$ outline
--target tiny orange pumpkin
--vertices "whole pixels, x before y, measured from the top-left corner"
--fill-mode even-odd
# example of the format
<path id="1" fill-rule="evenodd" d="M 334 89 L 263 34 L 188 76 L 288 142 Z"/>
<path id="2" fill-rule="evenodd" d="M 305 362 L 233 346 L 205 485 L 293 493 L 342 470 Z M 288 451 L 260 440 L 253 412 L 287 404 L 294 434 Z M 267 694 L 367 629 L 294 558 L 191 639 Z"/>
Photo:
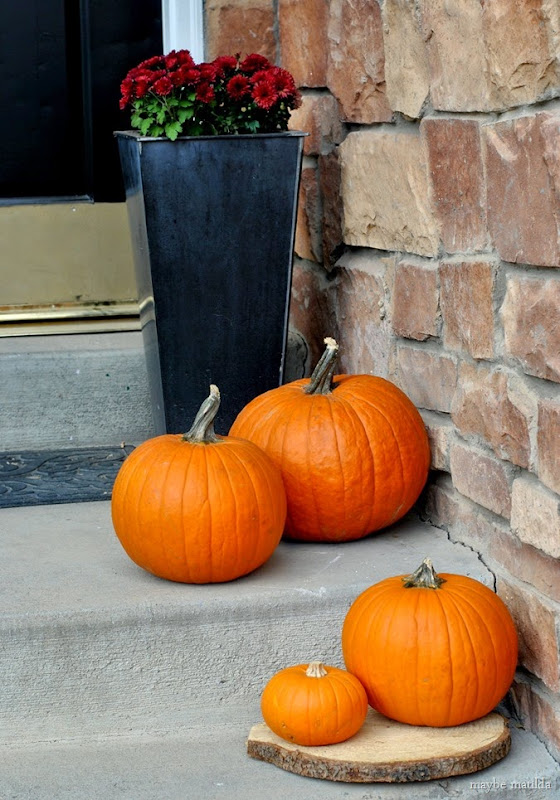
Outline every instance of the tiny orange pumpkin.
<path id="1" fill-rule="evenodd" d="M 189 432 L 185 434 L 167 434 L 150 439 L 139 446 L 128 456 L 117 475 L 112 494 L 112 518 L 116 534 L 129 557 L 142 568 L 162 578 L 185 583 L 208 583 L 229 581 L 257 569 L 271 556 L 282 536 L 286 512 L 286 498 L 280 473 L 265 453 L 249 441 L 215 435 L 213 424 L 221 400 L 217 386 L 211 386 L 209 396 L 202 405 Z"/>
<path id="2" fill-rule="evenodd" d="M 368 707 L 366 692 L 358 679 L 345 670 L 315 662 L 285 668 L 272 677 L 262 693 L 261 708 L 264 720 L 272 731 L 285 740 L 304 746 L 320 746 L 338 743 L 346 740 L 358 732 L 364 722 Z"/>
<path id="3" fill-rule="evenodd" d="M 389 718 L 412 725 L 437 727 L 456 726 L 485 716 L 503 699 L 512 681 L 516 668 L 518 648 L 516 629 L 507 607 L 495 593 L 478 581 L 466 576 L 443 573 L 437 576 L 429 559 L 425 559 L 413 575 L 391 577 L 377 583 L 360 594 L 349 609 L 342 628 L 342 648 L 346 668 L 359 678 L 366 690 L 370 705 Z"/>

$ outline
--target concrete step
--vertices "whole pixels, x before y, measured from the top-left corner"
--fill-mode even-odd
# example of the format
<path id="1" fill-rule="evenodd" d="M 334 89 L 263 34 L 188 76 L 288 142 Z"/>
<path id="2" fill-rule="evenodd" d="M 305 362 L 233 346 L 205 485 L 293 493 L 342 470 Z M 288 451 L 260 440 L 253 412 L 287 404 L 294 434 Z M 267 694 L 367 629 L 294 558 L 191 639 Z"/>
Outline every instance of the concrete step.
<path id="1" fill-rule="evenodd" d="M 211 586 L 190 586 L 162 581 L 137 568 L 125 554 L 112 530 L 109 502 L 0 509 L 2 556 L 0 563 L 0 800 L 145 800 L 261 800 L 264 793 L 287 800 L 341 798 L 390 800 L 475 797 L 481 792 L 470 784 L 485 780 L 492 797 L 508 800 L 522 796 L 542 800 L 560 795 L 560 768 L 534 736 L 512 724 L 513 748 L 503 761 L 476 775 L 414 785 L 348 785 L 305 779 L 247 757 L 245 740 L 252 725 L 260 721 L 259 695 L 270 676 L 283 666 L 318 658 L 341 667 L 340 630 L 346 611 L 359 592 L 387 575 L 411 571 L 429 554 L 440 571 L 462 572 L 493 587 L 493 576 L 470 549 L 449 541 L 443 531 L 421 523 L 411 516 L 390 529 L 360 542 L 333 545 L 282 543 L 267 564 L 249 576 L 230 583 Z"/>
<path id="2" fill-rule="evenodd" d="M 153 428 L 149 400 L 147 374 L 141 332 L 16 337 L 0 338 L 0 451 L 14 451 L 118 445 L 124 441 L 135 445 L 150 436 Z"/>
<path id="3" fill-rule="evenodd" d="M 229 723 L 219 726 L 201 725 L 197 731 L 164 736 L 145 735 L 139 738 L 113 737 L 100 740 L 4 748 L 0 762 L 0 797 L 4 800 L 261 800 L 265 797 L 277 800 L 472 800 L 481 796 L 501 800 L 553 800 L 560 796 L 560 767 L 532 734 L 512 726 L 512 749 L 503 760 L 478 773 L 422 783 L 394 784 L 345 784 L 301 777 L 248 757 L 246 751 L 247 723 L 232 714 Z"/>
<path id="4" fill-rule="evenodd" d="M 492 586 L 494 578 L 470 549 L 450 542 L 443 531 L 421 523 L 412 516 L 387 531 L 358 542 L 328 545 L 283 542 L 265 565 L 247 577 L 225 584 L 195 586 L 173 583 L 153 577 L 129 561 L 112 529 L 109 501 L 0 510 L 2 557 L 0 564 L 0 742 L 48 740 L 187 729 L 241 715 L 247 724 L 258 719 L 260 694 L 270 676 L 283 666 L 318 659 L 342 667 L 340 632 L 347 609 L 361 590 L 392 573 L 412 571 L 429 555 L 439 571 L 465 573 Z"/>

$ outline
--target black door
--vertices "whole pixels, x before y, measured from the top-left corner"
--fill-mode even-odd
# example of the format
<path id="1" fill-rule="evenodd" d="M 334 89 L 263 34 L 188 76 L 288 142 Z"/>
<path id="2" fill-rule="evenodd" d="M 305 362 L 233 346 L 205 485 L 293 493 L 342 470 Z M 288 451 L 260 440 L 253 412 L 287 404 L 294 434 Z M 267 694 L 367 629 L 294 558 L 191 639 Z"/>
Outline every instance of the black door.
<path id="1" fill-rule="evenodd" d="M 161 25 L 161 0 L 5 0 L 0 7 L 0 202 L 10 203 L 43 198 L 58 201 L 68 198 L 89 197 L 97 201 L 119 201 L 124 199 L 117 149 L 112 130 L 128 127 L 128 118 L 118 108 L 120 82 L 129 69 L 143 59 L 162 52 Z"/>

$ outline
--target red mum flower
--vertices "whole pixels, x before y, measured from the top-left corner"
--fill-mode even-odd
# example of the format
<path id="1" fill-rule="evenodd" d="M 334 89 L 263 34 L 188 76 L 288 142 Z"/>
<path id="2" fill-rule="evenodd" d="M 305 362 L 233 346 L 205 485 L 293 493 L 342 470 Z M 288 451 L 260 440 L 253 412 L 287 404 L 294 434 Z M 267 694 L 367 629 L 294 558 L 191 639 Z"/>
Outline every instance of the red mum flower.
<path id="1" fill-rule="evenodd" d="M 198 100 L 204 103 L 211 103 L 215 96 L 214 89 L 208 82 L 199 84 L 196 91 L 196 96 Z"/>
<path id="2" fill-rule="evenodd" d="M 150 80 L 140 77 L 135 83 L 135 87 L 134 92 L 136 98 L 141 98 L 145 96 L 149 90 L 151 84 Z"/>
<path id="3" fill-rule="evenodd" d="M 174 86 L 178 87 L 188 85 L 192 85 L 197 83 L 199 79 L 199 73 L 197 69 L 183 65 L 168 75 Z"/>
<path id="4" fill-rule="evenodd" d="M 274 84 L 279 96 L 284 99 L 288 99 L 296 96 L 297 91 L 293 77 L 289 72 L 276 66 L 271 72 L 271 76 L 274 80 Z"/>
<path id="5" fill-rule="evenodd" d="M 128 104 L 132 98 L 134 94 L 134 82 L 130 77 L 126 77 L 123 81 L 120 86 L 121 93 L 121 97 L 119 106 L 122 111 Z"/>
<path id="6" fill-rule="evenodd" d="M 201 80 L 205 81 L 210 83 L 214 81 L 216 77 L 216 68 L 214 63 L 203 63 L 198 66 Z"/>
<path id="7" fill-rule="evenodd" d="M 227 84 L 226 87 L 228 94 L 233 100 L 239 100 L 249 93 L 250 89 L 250 84 L 248 78 L 240 74 L 237 74 L 230 79 Z"/>
<path id="8" fill-rule="evenodd" d="M 152 72 L 148 70 L 144 70 L 137 76 L 136 80 L 140 80 L 153 84 L 159 79 L 168 75 L 165 69 L 160 69 Z"/>
<path id="9" fill-rule="evenodd" d="M 151 69 L 155 67 L 161 68 L 165 66 L 165 61 L 163 56 L 154 56 L 142 62 L 138 65 L 138 69 Z"/>
<path id="10" fill-rule="evenodd" d="M 173 70 L 179 66 L 179 60 L 176 51 L 172 49 L 168 54 L 164 56 L 164 61 L 165 65 L 168 70 Z"/>
<path id="11" fill-rule="evenodd" d="M 176 52 L 176 56 L 180 65 L 184 67 L 191 68 L 195 67 L 195 63 L 189 51 L 185 49 Z"/>
<path id="12" fill-rule="evenodd" d="M 243 72 L 252 73 L 265 69 L 271 66 L 271 64 L 267 58 L 259 54 L 250 54 L 240 63 L 240 68 Z"/>
<path id="13" fill-rule="evenodd" d="M 166 96 L 170 94 L 173 90 L 173 84 L 171 80 L 167 76 L 163 76 L 156 81 L 152 86 L 152 91 L 159 96 Z"/>
<path id="14" fill-rule="evenodd" d="M 215 70 L 215 77 L 224 77 L 228 71 L 236 70 L 238 64 L 237 60 L 235 56 L 222 56 L 217 58 L 212 62 Z"/>
<path id="15" fill-rule="evenodd" d="M 278 94 L 272 81 L 268 79 L 261 79 L 253 85 L 252 95 L 255 102 L 258 107 L 267 110 L 271 109 L 278 100 Z"/>
<path id="16" fill-rule="evenodd" d="M 259 70 L 252 74 L 250 78 L 251 83 L 255 84 L 255 83 L 263 81 L 269 81 L 273 85 L 273 72 L 271 68 Z"/>
<path id="17" fill-rule="evenodd" d="M 182 85 L 194 85 L 198 83 L 200 79 L 200 73 L 198 69 L 194 68 L 184 67 L 180 71 L 182 78 Z"/>

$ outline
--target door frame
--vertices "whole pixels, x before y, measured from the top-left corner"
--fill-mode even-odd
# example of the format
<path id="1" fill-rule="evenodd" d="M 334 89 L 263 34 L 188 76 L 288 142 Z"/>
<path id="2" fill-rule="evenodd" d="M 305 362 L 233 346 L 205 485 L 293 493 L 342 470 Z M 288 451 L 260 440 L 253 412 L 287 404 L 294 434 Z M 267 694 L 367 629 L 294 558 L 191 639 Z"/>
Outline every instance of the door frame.
<path id="1" fill-rule="evenodd" d="M 162 27 L 164 48 L 165 54 L 171 50 L 188 49 L 196 62 L 202 62 L 204 58 L 204 35 L 203 12 L 203 0 L 162 0 Z"/>

